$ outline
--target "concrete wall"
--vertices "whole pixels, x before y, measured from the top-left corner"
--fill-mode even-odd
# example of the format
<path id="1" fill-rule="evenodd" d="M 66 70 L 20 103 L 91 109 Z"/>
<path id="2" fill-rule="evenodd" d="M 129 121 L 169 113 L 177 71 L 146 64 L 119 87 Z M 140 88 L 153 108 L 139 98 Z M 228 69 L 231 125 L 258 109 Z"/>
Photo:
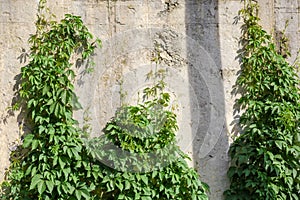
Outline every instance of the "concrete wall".
<path id="1" fill-rule="evenodd" d="M 222 199 L 222 194 L 228 185 L 226 174 L 229 159 L 227 153 L 231 141 L 230 135 L 233 131 L 234 114 L 233 105 L 235 98 L 231 93 L 239 66 L 236 60 L 241 22 L 234 23 L 238 12 L 242 5 L 241 0 L 108 0 L 49 0 L 48 5 L 59 20 L 66 13 L 80 15 L 92 33 L 103 41 L 103 49 L 98 49 L 94 58 L 96 64 L 94 73 L 83 76 L 79 69 L 76 84 L 76 89 L 84 109 L 75 112 L 75 117 L 83 124 L 83 116 L 88 112 L 93 130 L 93 135 L 98 135 L 105 124 L 113 115 L 116 109 L 121 104 L 120 89 L 126 94 L 122 101 L 135 104 L 138 99 L 138 92 L 152 83 L 144 79 L 149 70 L 155 68 L 155 64 L 151 60 L 154 51 L 159 49 L 162 60 L 160 66 L 168 69 L 168 75 L 166 79 L 168 85 L 167 90 L 171 93 L 177 108 L 179 126 L 178 141 L 182 149 L 191 156 L 192 160 L 189 164 L 198 170 L 203 180 L 211 186 L 211 199 Z M 0 48 L 1 52 L 0 65 L 0 180 L 3 179 L 5 168 L 9 166 L 9 154 L 14 143 L 19 141 L 25 127 L 18 118 L 18 113 L 10 113 L 7 109 L 10 105 L 15 92 L 14 88 L 20 68 L 27 63 L 20 63 L 18 56 L 22 53 L 22 49 L 28 52 L 27 38 L 35 31 L 34 22 L 36 18 L 38 0 L 0 0 Z M 286 32 L 291 41 L 289 45 L 293 56 L 290 60 L 292 63 L 299 47 L 299 9 L 300 1 L 290 0 L 264 0 L 260 1 L 262 23 L 265 28 L 273 34 L 283 29 L 285 21 L 289 19 L 289 25 Z"/>

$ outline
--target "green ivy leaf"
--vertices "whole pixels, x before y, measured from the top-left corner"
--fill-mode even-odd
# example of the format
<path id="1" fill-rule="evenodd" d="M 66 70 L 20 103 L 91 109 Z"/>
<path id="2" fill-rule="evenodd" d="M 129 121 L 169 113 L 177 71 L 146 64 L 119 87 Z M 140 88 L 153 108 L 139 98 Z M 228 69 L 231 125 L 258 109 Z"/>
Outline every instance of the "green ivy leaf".
<path id="1" fill-rule="evenodd" d="M 42 180 L 37 183 L 38 193 L 41 194 L 46 190 L 46 186 L 44 181 Z"/>
<path id="2" fill-rule="evenodd" d="M 23 142 L 23 146 L 24 148 L 28 148 L 32 143 L 34 136 L 33 134 L 29 134 L 27 135 L 26 135 Z"/>
<path id="3" fill-rule="evenodd" d="M 79 200 L 81 199 L 81 196 L 82 194 L 80 190 L 75 190 L 76 199 Z"/>
<path id="4" fill-rule="evenodd" d="M 42 178 L 43 177 L 39 174 L 36 174 L 32 177 L 30 186 L 29 190 L 31 190 L 35 188 L 38 184 L 38 183 L 42 181 L 41 177 Z"/>
<path id="5" fill-rule="evenodd" d="M 46 181 L 46 185 L 49 193 L 52 193 L 54 186 L 54 182 L 50 181 Z"/>

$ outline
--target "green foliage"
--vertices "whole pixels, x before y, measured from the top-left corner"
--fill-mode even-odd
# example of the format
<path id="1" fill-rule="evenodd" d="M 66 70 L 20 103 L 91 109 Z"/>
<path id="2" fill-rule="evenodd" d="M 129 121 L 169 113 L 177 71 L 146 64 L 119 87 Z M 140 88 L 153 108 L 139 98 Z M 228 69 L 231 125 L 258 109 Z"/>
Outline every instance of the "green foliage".
<path id="1" fill-rule="evenodd" d="M 23 141 L 11 155 L 11 165 L 6 175 L 6 180 L 0 185 L 1 200 L 26 200 L 37 199 L 50 200 L 111 199 L 172 199 L 193 200 L 208 199 L 206 193 L 208 186 L 201 182 L 196 171 L 188 166 L 185 160 L 187 156 L 176 146 L 176 139 L 175 135 L 178 128 L 175 114 L 169 110 L 170 95 L 162 91 L 165 85 L 163 79 L 155 83 L 153 87 L 144 89 L 144 97 L 147 101 L 136 106 L 122 106 L 116 113 L 115 117 L 107 123 L 103 136 L 92 139 L 86 139 L 85 131 L 89 130 L 89 126 L 84 127 L 84 130 L 80 130 L 77 125 L 77 121 L 73 119 L 73 110 L 81 107 L 74 92 L 73 82 L 75 77 L 71 61 L 77 58 L 76 67 L 83 63 L 90 63 L 89 57 L 93 54 L 96 47 L 95 42 L 101 43 L 98 38 L 92 43 L 93 36 L 84 25 L 80 17 L 68 14 L 59 22 L 48 20 L 47 16 L 50 12 L 45 7 L 46 0 L 41 0 L 38 9 L 37 32 L 29 38 L 31 49 L 29 63 L 21 69 L 21 88 L 19 92 L 22 101 L 19 105 L 25 105 L 28 122 L 31 126 L 31 131 L 24 136 Z M 155 72 L 155 77 L 160 77 L 164 71 Z"/>
<path id="2" fill-rule="evenodd" d="M 144 89 L 144 101 L 136 106 L 124 105 L 118 110 L 113 118 L 109 121 L 104 129 L 104 136 L 89 140 L 87 146 L 90 153 L 95 158 L 106 164 L 110 168 L 107 168 L 103 171 L 104 177 L 103 181 L 105 189 L 103 189 L 109 193 L 102 196 L 103 199 L 108 199 L 112 196 L 116 199 L 176 199 L 180 200 L 204 199 L 208 199 L 206 192 L 209 188 L 206 184 L 201 182 L 197 173 L 194 169 L 189 168 L 185 160 L 187 157 L 176 144 L 176 132 L 178 128 L 175 114 L 171 110 L 170 103 L 170 95 L 163 91 L 166 83 L 162 80 L 159 80 L 151 87 Z M 154 76 L 162 75 L 163 70 L 159 70 Z"/>
<path id="3" fill-rule="evenodd" d="M 45 5 L 45 1 L 41 1 L 39 7 L 39 12 L 37 23 L 37 32 L 29 38 L 29 42 L 31 46 L 30 60 L 28 64 L 21 69 L 21 88 L 19 92 L 26 109 L 31 126 L 31 132 L 26 135 L 23 140 L 23 145 L 18 147 L 16 151 L 12 153 L 12 164 L 7 175 L 7 180 L 1 185 L 2 192 L 1 199 L 41 199 L 45 200 L 50 199 L 62 200 L 69 199 L 94 199 L 97 181 L 97 176 L 101 173 L 92 158 L 88 156 L 80 136 L 81 132 L 76 126 L 76 122 L 72 117 L 74 108 L 79 106 L 74 90 L 73 82 L 75 75 L 70 62 L 72 56 L 77 54 L 79 60 L 87 60 L 93 52 L 95 48 L 95 44 L 90 42 L 92 35 L 84 25 L 80 17 L 67 14 L 59 23 L 54 21 L 49 22 L 43 13 Z M 101 42 L 97 38 L 96 41 Z"/>
<path id="4" fill-rule="evenodd" d="M 237 199 L 286 200 L 298 200 L 300 197 L 300 138 L 299 129 L 300 107 L 299 102 L 300 99 L 298 86 L 299 80 L 294 68 L 281 55 L 276 52 L 275 46 L 271 40 L 271 36 L 266 33 L 258 23 L 259 19 L 257 15 L 258 11 L 258 6 L 256 2 L 249 0 L 245 0 L 245 7 L 240 12 L 244 20 L 242 41 L 243 47 L 240 53 L 241 61 L 241 71 L 237 81 L 240 90 L 242 95 L 238 101 L 239 107 L 245 111 L 241 114 L 240 122 L 243 132 L 232 144 L 229 152 L 232 159 L 230 168 L 228 173 L 231 183 L 230 188 L 225 193 L 226 199 L 231 200 Z"/>

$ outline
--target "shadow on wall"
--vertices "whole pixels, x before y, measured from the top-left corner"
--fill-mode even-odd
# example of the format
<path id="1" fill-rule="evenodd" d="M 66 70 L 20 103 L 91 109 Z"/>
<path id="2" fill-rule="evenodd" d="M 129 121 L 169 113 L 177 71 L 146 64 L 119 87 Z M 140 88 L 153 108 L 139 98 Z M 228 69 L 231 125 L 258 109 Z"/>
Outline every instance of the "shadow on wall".
<path id="1" fill-rule="evenodd" d="M 223 199 L 223 192 L 228 184 L 227 176 L 228 160 L 227 150 L 229 145 L 227 132 L 225 122 L 225 102 L 222 72 L 221 67 L 220 39 L 218 13 L 218 0 L 186 0 L 185 22 L 187 39 L 186 43 L 189 75 L 190 87 L 190 104 L 192 119 L 193 149 L 193 155 L 194 165 L 201 176 L 201 179 L 210 186 L 210 199 Z"/>

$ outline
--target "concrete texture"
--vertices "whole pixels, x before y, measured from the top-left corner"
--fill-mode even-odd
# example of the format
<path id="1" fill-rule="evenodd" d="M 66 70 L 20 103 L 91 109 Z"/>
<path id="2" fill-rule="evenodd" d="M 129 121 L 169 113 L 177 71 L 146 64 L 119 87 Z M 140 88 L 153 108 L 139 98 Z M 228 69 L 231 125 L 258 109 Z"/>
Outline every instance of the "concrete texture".
<path id="1" fill-rule="evenodd" d="M 235 21 L 238 11 L 242 6 L 242 2 L 238 0 L 83 0 L 49 0 L 48 5 L 59 20 L 65 13 L 79 14 L 92 33 L 103 41 L 103 48 L 97 50 L 94 59 L 96 63 L 95 72 L 83 76 L 79 69 L 75 86 L 84 109 L 75 112 L 75 117 L 83 124 L 85 120 L 83 116 L 89 115 L 93 136 L 99 135 L 106 122 L 113 116 L 116 109 L 120 106 L 121 102 L 134 104 L 139 101 L 139 93 L 144 88 L 153 84 L 144 77 L 150 70 L 156 68 L 155 63 L 151 62 L 154 52 L 159 51 L 161 60 L 159 67 L 167 69 L 167 89 L 171 94 L 175 111 L 178 115 L 179 129 L 178 136 L 179 146 L 193 159 L 188 163 L 198 170 L 202 180 L 209 184 L 211 189 L 210 199 L 217 200 L 222 199 L 222 194 L 229 184 L 226 176 L 229 160 L 227 153 L 231 139 L 230 134 L 236 130 L 233 126 L 235 113 L 233 107 L 236 97 L 231 94 L 239 68 L 239 64 L 236 58 L 239 47 L 240 28 L 241 22 Z M 15 91 L 17 76 L 20 72 L 20 68 L 28 62 L 17 58 L 22 53 L 27 52 L 29 48 L 27 42 L 29 35 L 35 31 L 34 22 L 36 18 L 38 0 L 0 0 L 1 11 L 0 16 L 0 77 L 0 182 L 3 178 L 5 170 L 9 165 L 9 154 L 15 143 L 18 143 L 26 125 L 22 124 L 17 112 L 11 113 L 7 109 L 11 104 Z M 283 30 L 285 21 L 290 20 L 286 33 L 290 41 L 289 45 L 292 56 L 289 61 L 295 60 L 299 45 L 299 9 L 300 1 L 288 0 L 265 0 L 259 1 L 261 8 L 261 17 L 264 28 L 272 33 Z M 124 98 L 120 98 L 120 91 L 124 94 Z"/>

